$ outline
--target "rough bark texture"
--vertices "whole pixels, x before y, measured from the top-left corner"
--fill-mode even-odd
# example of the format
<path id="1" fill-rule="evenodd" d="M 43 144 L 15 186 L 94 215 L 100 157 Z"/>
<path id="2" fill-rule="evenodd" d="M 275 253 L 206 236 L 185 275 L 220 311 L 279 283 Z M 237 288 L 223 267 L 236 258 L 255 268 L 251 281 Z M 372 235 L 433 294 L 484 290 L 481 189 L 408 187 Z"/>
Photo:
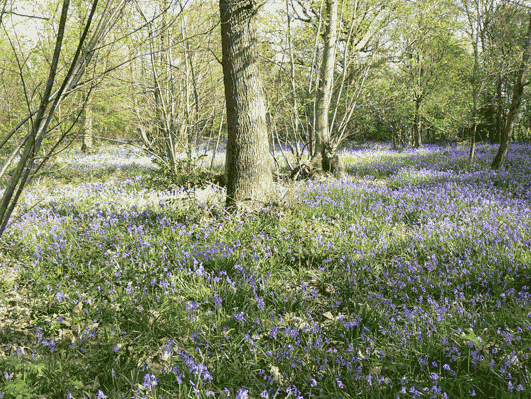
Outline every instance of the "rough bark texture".
<path id="1" fill-rule="evenodd" d="M 524 88 L 523 79 L 529 57 L 531 33 L 531 13 L 530 11 L 528 29 L 526 35 L 525 45 L 520 66 L 517 77 L 517 80 L 514 89 L 513 96 L 507 119 L 506 125 L 501 138 L 501 143 L 497 153 L 491 165 L 491 169 L 498 169 L 504 161 L 507 154 L 509 138 L 513 119 L 515 114 L 519 107 Z"/>
<path id="2" fill-rule="evenodd" d="M 334 175 L 336 178 L 341 179 L 345 177 L 345 170 L 344 165 L 338 155 L 334 150 L 330 143 L 326 143 L 320 157 L 315 157 L 310 163 L 309 165 L 304 163 L 296 167 L 291 171 L 290 178 L 296 180 L 296 179 L 317 178 L 321 176 Z"/>
<path id="3" fill-rule="evenodd" d="M 329 143 L 325 144 L 322 159 L 322 170 L 325 172 L 330 172 L 334 174 L 338 178 L 344 178 L 345 176 L 344 166 L 342 162 L 337 153 L 335 153 L 333 148 Z"/>
<path id="4" fill-rule="evenodd" d="M 228 135 L 226 158 L 226 170 L 227 190 L 226 207 L 233 210 L 237 204 L 251 203 L 257 200 L 264 204 L 272 198 L 273 188 L 271 155 L 269 151 L 264 93 L 259 72 L 258 59 L 256 17 L 258 10 L 255 0 L 220 0 L 221 31 L 222 39 L 222 55 L 227 115 Z"/>

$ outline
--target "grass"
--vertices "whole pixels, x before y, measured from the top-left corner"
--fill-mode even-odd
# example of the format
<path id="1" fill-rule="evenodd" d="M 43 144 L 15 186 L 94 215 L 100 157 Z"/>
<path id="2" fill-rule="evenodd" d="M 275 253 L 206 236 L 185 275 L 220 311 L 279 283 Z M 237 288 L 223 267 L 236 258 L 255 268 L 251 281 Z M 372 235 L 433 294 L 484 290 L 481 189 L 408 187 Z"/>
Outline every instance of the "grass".
<path id="1" fill-rule="evenodd" d="M 350 177 L 340 181 L 311 181 L 291 186 L 289 208 L 270 207 L 258 212 L 228 216 L 223 210 L 223 190 L 166 186 L 152 177 L 156 172 L 139 152 L 119 147 L 103 148 L 98 155 L 84 156 L 73 151 L 57 160 L 58 173 L 40 178 L 25 193 L 19 211 L 3 241 L 0 262 L 0 397 L 9 398 L 355 398 L 525 398 L 531 396 L 530 357 L 531 173 L 529 144 L 512 144 L 506 168 L 493 172 L 487 168 L 496 148 L 480 144 L 474 165 L 468 166 L 466 151 L 431 146 L 405 152 L 366 148 L 341 152 Z M 216 168 L 222 168 L 222 154 Z"/>

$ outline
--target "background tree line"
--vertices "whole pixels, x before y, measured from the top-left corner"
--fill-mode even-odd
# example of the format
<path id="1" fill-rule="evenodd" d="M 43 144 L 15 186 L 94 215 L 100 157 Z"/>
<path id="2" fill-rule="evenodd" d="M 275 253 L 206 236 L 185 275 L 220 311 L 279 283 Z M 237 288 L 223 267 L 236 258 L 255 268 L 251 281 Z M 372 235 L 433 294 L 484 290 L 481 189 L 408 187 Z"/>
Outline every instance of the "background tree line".
<path id="1" fill-rule="evenodd" d="M 479 137 L 496 144 L 507 116 L 527 28 L 527 10 L 507 2 L 489 0 L 389 2 L 370 0 L 337 1 L 340 9 L 337 57 L 335 63 L 332 97 L 334 129 L 345 127 L 345 135 L 355 140 L 394 140 L 414 143 L 416 130 L 426 139 L 458 139 L 472 126 L 473 86 L 477 86 L 477 122 Z M 95 137 L 113 139 L 138 139 L 167 122 L 176 136 L 204 137 L 219 127 L 224 102 L 218 1 L 159 1 L 129 3 L 126 14 L 110 32 L 94 66 L 86 73 L 95 75 L 90 104 L 86 107 Z M 314 124 L 316 85 L 324 44 L 326 0 L 269 0 L 271 7 L 262 7 L 258 15 L 260 61 L 271 122 L 283 134 L 307 133 Z M 55 37 L 59 1 L 6 1 L 0 36 L 0 96 L 0 124 L 3 133 L 13 129 L 27 113 L 22 77 L 31 93 L 47 74 Z M 65 53 L 72 52 L 91 1 L 78 1 L 73 4 L 66 28 Z M 512 133 L 516 141 L 530 139 L 531 118 L 528 94 L 524 94 Z M 82 93 L 62 105 L 62 117 L 85 102 Z M 80 118 L 75 129 L 76 133 L 83 133 L 85 118 Z M 477 76 L 473 77 L 476 45 L 477 49 Z M 151 123 L 165 113 L 168 120 Z M 21 74 L 17 62 L 25 63 Z M 221 132 L 226 136 L 226 118 Z M 148 25 L 145 19 L 154 17 Z"/>

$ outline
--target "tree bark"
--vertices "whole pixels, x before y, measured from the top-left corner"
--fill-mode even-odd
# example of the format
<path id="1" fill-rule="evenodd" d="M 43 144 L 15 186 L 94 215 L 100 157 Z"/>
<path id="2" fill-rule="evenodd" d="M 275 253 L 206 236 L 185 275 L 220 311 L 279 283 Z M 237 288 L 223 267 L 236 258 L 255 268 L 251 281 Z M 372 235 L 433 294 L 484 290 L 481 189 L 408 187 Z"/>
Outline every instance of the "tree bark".
<path id="1" fill-rule="evenodd" d="M 415 107 L 414 124 L 413 129 L 414 127 L 414 136 L 413 138 L 414 142 L 414 146 L 415 148 L 419 148 L 422 144 L 422 131 L 421 133 L 422 128 L 421 124 L 422 122 L 420 113 L 420 109 L 422 101 L 422 99 L 420 98 L 416 98 L 415 101 Z"/>
<path id="2" fill-rule="evenodd" d="M 495 125 L 493 133 L 491 140 L 490 139 L 491 144 L 500 144 L 500 137 L 502 136 L 503 124 L 503 109 L 504 111 L 502 92 L 502 78 L 499 74 L 496 89 L 496 108 Z"/>
<path id="3" fill-rule="evenodd" d="M 286 0 L 287 27 L 287 35 L 288 49 L 290 60 L 290 72 L 291 94 L 293 109 L 293 120 L 292 124 L 294 133 L 294 137 L 297 137 L 298 132 L 299 128 L 299 123 L 298 106 L 296 89 L 295 80 L 295 69 L 293 51 L 291 36 L 291 17 L 289 13 L 289 0 Z"/>
<path id="4" fill-rule="evenodd" d="M 316 135 L 315 150 L 315 155 L 311 161 L 312 168 L 316 168 L 323 172 L 327 172 L 338 171 L 342 176 L 343 168 L 338 156 L 334 154 L 334 150 L 331 144 L 331 137 L 329 129 L 329 111 L 333 87 L 336 57 L 337 41 L 338 7 L 338 0 L 327 0 L 326 4 L 327 24 L 326 25 L 323 58 L 321 66 L 319 84 L 317 92 L 317 102 L 316 106 L 317 110 L 315 131 Z"/>
<path id="5" fill-rule="evenodd" d="M 529 58 L 530 43 L 531 35 L 531 11 L 529 14 L 529 24 L 525 39 L 525 44 L 520 67 L 518 71 L 517 80 L 514 88 L 513 95 L 503 135 L 501 138 L 501 143 L 497 153 L 491 165 L 491 169 L 499 169 L 506 157 L 508 150 L 508 144 L 513 118 L 519 107 L 524 88 L 523 78 Z"/>
<path id="6" fill-rule="evenodd" d="M 192 143 L 189 147 L 193 146 L 193 148 L 197 149 L 197 144 L 199 132 L 199 122 L 200 112 L 199 105 L 198 84 L 196 76 L 194 64 L 193 57 L 190 50 L 190 44 L 188 36 L 186 31 L 186 27 L 183 27 L 183 39 L 185 42 L 184 49 L 185 47 L 185 59 L 188 60 L 186 68 L 187 78 L 187 86 L 189 85 L 189 78 L 191 78 L 191 84 L 193 89 L 194 99 L 195 104 L 194 105 L 195 110 L 193 117 L 193 128 L 190 130 L 194 133 L 189 135 Z M 188 93 L 189 87 L 187 88 L 187 105 L 189 101 L 188 97 Z M 188 116 L 190 120 L 190 112 L 187 108 Z M 188 68 L 190 72 L 190 75 L 188 75 Z M 189 150 L 189 154 L 191 155 L 191 150 Z M 183 24 L 185 19 L 183 17 Z"/>
<path id="7" fill-rule="evenodd" d="M 317 110 L 315 132 L 316 130 L 316 155 L 321 154 L 324 150 L 324 144 L 330 142 L 329 122 L 328 116 L 331 99 L 333 84 L 335 65 L 337 33 L 337 0 L 327 0 L 326 5 L 327 21 L 325 33 L 325 39 L 322 64 L 321 65 L 319 84 L 317 92 L 317 102 L 316 106 Z"/>
<path id="8" fill-rule="evenodd" d="M 474 159 L 476 146 L 477 115 L 478 86 L 478 61 L 479 63 L 478 54 L 478 33 L 476 33 L 475 41 L 473 43 L 474 56 L 473 73 L 472 85 L 473 105 L 472 116 L 473 126 L 471 130 L 469 157 L 469 165 L 471 165 Z"/>
<path id="9" fill-rule="evenodd" d="M 226 175 L 227 187 L 226 208 L 234 211 L 239 204 L 250 204 L 257 200 L 265 203 L 272 199 L 273 190 L 272 165 L 268 142 L 265 99 L 258 62 L 256 15 L 259 8 L 254 0 L 220 0 L 222 54 L 228 131 L 228 138 L 226 154 Z"/>

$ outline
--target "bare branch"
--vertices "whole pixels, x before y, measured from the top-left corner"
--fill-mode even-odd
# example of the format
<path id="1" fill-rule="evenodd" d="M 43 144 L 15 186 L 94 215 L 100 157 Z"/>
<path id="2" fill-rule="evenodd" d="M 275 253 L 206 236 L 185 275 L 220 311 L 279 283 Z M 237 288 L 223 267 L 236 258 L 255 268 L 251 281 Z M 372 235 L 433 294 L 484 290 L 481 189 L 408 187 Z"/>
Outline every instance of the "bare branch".
<path id="1" fill-rule="evenodd" d="M 10 217 L 27 180 L 33 162 L 33 158 L 38 143 L 36 140 L 42 133 L 44 117 L 49 101 L 56 75 L 66 24 L 70 0 L 64 0 L 61 15 L 54 53 L 47 83 L 40 107 L 28 141 L 26 142 L 24 152 L 14 173 L 4 193 L 0 207 L 0 238 L 4 231 Z M 18 189 L 13 199 L 14 192 L 18 185 Z M 29 167 L 26 166 L 29 161 Z"/>
<path id="2" fill-rule="evenodd" d="M 21 14 L 13 11 L 7 11 L 6 14 L 9 14 L 14 15 L 20 17 L 32 19 L 49 20 L 49 18 L 45 17 L 38 16 L 34 15 Z"/>
<path id="3" fill-rule="evenodd" d="M 7 14 L 6 10 L 7 4 L 7 0 L 4 0 L 4 2 L 2 6 L 2 10 L 0 12 L 0 25 L 2 22 L 3 16 L 6 12 Z"/>

